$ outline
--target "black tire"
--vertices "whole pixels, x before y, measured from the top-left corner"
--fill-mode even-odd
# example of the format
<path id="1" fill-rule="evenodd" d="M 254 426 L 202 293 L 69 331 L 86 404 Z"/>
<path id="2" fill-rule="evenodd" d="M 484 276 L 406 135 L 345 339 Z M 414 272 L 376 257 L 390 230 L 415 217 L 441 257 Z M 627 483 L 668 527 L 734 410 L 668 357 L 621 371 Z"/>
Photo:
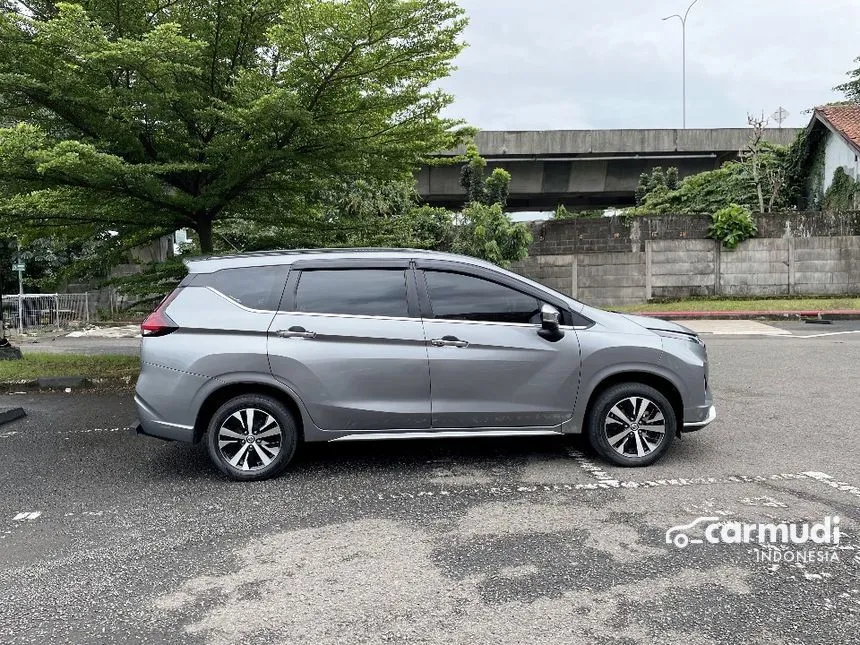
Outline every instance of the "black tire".
<path id="1" fill-rule="evenodd" d="M 244 394 L 235 397 L 222 404 L 212 416 L 208 424 L 206 441 L 210 459 L 219 470 L 232 479 L 239 481 L 258 481 L 275 477 L 283 472 L 294 456 L 299 439 L 298 428 L 291 412 L 278 400 L 266 395 Z M 247 412 L 236 416 L 237 412 L 251 410 L 252 439 L 244 431 L 247 426 Z M 279 433 L 270 435 L 275 426 L 269 424 L 266 430 L 267 418 L 267 414 L 276 422 Z M 236 465 L 232 465 L 228 456 L 234 456 L 244 449 Z M 235 435 L 243 435 L 245 439 L 239 440 L 221 433 L 225 430 Z M 279 441 L 277 453 L 273 455 L 276 437 Z M 270 458 L 270 463 L 264 463 L 263 457 Z M 266 436 L 257 440 L 257 434 Z M 220 445 L 219 435 L 225 446 Z"/>
<path id="2" fill-rule="evenodd" d="M 674 408 L 663 394 L 652 387 L 638 383 L 633 382 L 614 385 L 599 394 L 592 406 L 587 419 L 587 434 L 592 447 L 605 459 L 618 466 L 631 467 L 647 466 L 657 461 L 668 451 L 677 430 L 677 422 Z M 632 422 L 635 411 L 630 399 L 646 399 L 652 404 L 645 407 L 642 421 L 657 419 L 653 424 L 626 423 L 620 419 L 622 415 Z M 662 434 L 652 430 L 640 429 L 640 424 L 646 428 L 657 428 L 660 424 L 658 413 L 662 415 L 664 430 Z M 616 405 L 622 414 L 610 413 Z M 647 453 L 639 457 L 640 449 L 644 452 L 647 447 Z M 609 431 L 619 430 L 612 435 L 607 429 L 607 419 Z M 610 435 L 617 447 L 610 444 Z"/>

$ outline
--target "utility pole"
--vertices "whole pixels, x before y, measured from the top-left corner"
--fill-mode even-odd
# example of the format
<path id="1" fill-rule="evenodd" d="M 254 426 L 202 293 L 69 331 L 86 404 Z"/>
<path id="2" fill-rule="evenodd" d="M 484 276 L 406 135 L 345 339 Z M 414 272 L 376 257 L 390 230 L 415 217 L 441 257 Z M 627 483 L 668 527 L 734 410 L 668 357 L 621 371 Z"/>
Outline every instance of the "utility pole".
<path id="1" fill-rule="evenodd" d="M 19 334 L 23 334 L 23 266 L 21 262 L 21 249 L 20 242 L 18 239 L 17 244 L 17 266 L 19 290 L 18 301 L 18 320 Z"/>
<path id="2" fill-rule="evenodd" d="M 694 0 L 687 9 L 683 16 L 676 14 L 662 18 L 663 22 L 672 18 L 677 18 L 681 21 L 682 27 L 682 127 L 686 130 L 686 23 L 689 13 L 692 8 L 699 0 Z"/>

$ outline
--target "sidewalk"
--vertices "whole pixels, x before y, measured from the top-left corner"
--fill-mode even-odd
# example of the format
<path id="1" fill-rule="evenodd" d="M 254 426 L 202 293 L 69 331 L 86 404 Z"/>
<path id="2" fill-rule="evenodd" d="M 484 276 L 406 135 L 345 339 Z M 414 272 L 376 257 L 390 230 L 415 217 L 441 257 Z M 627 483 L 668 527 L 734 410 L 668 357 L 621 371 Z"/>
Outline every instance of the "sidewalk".
<path id="1" fill-rule="evenodd" d="M 848 309 L 844 310 L 802 310 L 748 311 L 671 311 L 657 312 L 653 311 L 635 312 L 626 312 L 631 314 L 671 320 L 675 319 L 692 320 L 724 319 L 739 320 L 754 320 L 758 319 L 771 320 L 799 320 L 808 319 L 839 320 L 860 320 L 860 309 Z"/>

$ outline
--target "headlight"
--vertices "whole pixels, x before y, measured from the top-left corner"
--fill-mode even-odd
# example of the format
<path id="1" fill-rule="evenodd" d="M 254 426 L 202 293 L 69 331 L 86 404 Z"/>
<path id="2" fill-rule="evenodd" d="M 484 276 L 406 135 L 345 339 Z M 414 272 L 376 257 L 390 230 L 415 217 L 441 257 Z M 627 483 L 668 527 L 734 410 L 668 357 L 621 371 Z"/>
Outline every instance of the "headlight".
<path id="1" fill-rule="evenodd" d="M 704 346 L 704 342 L 700 339 L 698 335 L 681 332 L 670 331 L 666 330 L 652 329 L 655 333 L 663 337 L 681 340 L 685 340 Z"/>

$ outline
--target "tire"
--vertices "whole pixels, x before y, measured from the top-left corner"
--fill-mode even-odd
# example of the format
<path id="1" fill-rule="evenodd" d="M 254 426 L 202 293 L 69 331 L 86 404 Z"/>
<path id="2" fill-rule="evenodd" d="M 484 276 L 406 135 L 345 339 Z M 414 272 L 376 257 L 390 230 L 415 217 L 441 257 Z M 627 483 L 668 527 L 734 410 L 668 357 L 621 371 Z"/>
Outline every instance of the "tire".
<path id="1" fill-rule="evenodd" d="M 278 400 L 266 395 L 246 394 L 232 398 L 220 406 L 212 416 L 208 424 L 206 441 L 210 459 L 218 469 L 233 480 L 242 481 L 258 481 L 275 477 L 283 472 L 294 456 L 300 436 L 295 420 L 289 410 Z M 249 415 L 251 432 L 247 432 Z"/>
<path id="2" fill-rule="evenodd" d="M 676 433 L 677 423 L 674 409 L 666 397 L 655 388 L 639 383 L 632 382 L 614 385 L 600 393 L 592 406 L 587 420 L 588 426 L 587 434 L 592 447 L 605 459 L 618 466 L 631 467 L 647 466 L 659 460 L 668 450 Z M 663 431 L 658 431 L 661 426 Z"/>

